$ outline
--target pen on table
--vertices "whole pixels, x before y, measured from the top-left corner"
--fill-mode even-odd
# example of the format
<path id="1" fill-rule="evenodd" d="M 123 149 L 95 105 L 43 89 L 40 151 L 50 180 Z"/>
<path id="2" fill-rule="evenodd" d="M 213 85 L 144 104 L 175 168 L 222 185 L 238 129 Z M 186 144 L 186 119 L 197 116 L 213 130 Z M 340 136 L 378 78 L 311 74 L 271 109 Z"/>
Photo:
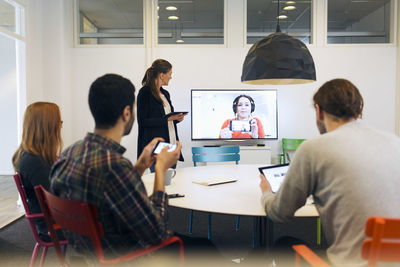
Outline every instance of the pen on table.
<path id="1" fill-rule="evenodd" d="M 171 198 L 176 198 L 183 197 L 186 195 L 175 193 L 177 194 L 169 194 L 168 197 Z"/>

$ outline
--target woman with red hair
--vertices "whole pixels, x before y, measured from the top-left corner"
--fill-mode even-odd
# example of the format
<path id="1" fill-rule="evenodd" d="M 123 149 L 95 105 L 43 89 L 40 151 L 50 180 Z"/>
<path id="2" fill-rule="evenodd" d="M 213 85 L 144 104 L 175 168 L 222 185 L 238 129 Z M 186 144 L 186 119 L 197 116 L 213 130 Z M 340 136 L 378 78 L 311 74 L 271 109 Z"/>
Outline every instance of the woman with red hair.
<path id="1" fill-rule="evenodd" d="M 56 104 L 47 102 L 37 102 L 28 106 L 24 115 L 22 139 L 20 146 L 14 154 L 12 160 L 15 171 L 20 174 L 27 195 L 28 205 L 32 213 L 41 213 L 41 210 L 33 188 L 37 185 L 41 185 L 48 191 L 50 186 L 49 174 L 51 167 L 60 153 L 62 148 L 61 128 L 62 124 L 60 109 Z M 40 238 L 44 241 L 50 241 L 46 225 L 44 219 L 36 219 L 35 225 L 39 233 Z"/>

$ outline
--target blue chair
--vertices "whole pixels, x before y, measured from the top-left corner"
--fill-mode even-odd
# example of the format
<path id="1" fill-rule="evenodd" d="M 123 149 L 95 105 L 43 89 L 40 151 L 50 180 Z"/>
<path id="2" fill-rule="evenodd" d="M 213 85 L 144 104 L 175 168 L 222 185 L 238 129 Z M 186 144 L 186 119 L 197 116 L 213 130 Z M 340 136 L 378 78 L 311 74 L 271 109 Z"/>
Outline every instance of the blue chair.
<path id="1" fill-rule="evenodd" d="M 240 156 L 240 150 L 239 146 L 224 146 L 220 147 L 192 147 L 192 157 L 195 168 L 199 162 L 226 162 L 235 161 L 236 165 L 239 164 Z M 211 213 L 208 213 L 208 239 L 211 239 Z M 189 233 L 192 234 L 193 210 L 190 210 Z M 240 217 L 237 215 L 236 230 L 238 230 Z"/>

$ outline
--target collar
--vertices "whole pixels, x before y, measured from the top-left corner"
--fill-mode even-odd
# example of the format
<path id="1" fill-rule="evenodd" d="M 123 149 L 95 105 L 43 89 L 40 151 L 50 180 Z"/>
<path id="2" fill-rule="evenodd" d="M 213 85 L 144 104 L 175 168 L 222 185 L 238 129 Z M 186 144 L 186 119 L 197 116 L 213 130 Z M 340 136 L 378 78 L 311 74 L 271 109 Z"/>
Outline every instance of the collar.
<path id="1" fill-rule="evenodd" d="M 100 144 L 100 145 L 105 147 L 122 155 L 126 150 L 123 146 L 111 139 L 98 134 L 92 133 L 87 133 L 86 138 L 85 136 L 84 141 L 92 142 Z"/>

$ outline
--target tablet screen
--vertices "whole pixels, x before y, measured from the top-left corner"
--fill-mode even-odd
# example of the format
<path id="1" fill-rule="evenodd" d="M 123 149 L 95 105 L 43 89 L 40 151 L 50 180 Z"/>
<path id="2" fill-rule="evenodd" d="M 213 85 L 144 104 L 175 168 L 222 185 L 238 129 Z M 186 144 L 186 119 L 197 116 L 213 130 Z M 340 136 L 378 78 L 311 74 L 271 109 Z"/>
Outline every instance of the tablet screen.
<path id="1" fill-rule="evenodd" d="M 285 178 L 287 171 L 289 167 L 289 164 L 283 164 L 281 165 L 270 166 L 264 167 L 260 167 L 259 170 L 266 178 L 269 183 L 271 187 L 271 192 L 276 193 L 279 189 Z"/>

